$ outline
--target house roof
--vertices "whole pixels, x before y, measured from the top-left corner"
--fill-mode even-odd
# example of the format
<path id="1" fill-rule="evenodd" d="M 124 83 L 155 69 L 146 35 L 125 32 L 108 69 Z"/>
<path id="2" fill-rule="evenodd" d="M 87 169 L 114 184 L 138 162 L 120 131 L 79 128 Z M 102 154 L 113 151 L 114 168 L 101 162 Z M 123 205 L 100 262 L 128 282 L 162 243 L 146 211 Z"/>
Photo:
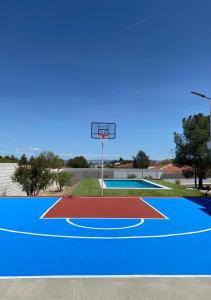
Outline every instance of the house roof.
<path id="1" fill-rule="evenodd" d="M 186 166 L 179 167 L 171 163 L 172 164 L 162 165 L 158 165 L 150 166 L 149 169 L 157 169 L 162 170 L 167 173 L 167 172 L 172 173 L 182 173 L 184 169 L 191 168 Z"/>

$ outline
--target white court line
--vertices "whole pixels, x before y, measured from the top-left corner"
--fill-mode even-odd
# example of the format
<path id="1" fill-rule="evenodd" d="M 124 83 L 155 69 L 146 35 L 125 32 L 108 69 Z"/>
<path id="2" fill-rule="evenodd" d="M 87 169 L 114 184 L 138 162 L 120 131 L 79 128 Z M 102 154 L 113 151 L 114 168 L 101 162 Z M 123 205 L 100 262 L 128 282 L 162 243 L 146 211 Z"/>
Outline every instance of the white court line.
<path id="1" fill-rule="evenodd" d="M 27 235 L 37 236 L 46 237 L 61 238 L 80 239 L 84 239 L 103 240 L 110 240 L 137 239 L 159 238 L 172 237 L 177 236 L 181 236 L 197 234 L 211 231 L 211 227 L 208 228 L 196 231 L 185 232 L 181 233 L 164 234 L 158 235 L 151 235 L 131 236 L 120 236 L 114 237 L 116 236 L 111 237 L 105 236 L 75 236 L 59 235 L 53 234 L 37 233 L 21 231 L 4 228 L 0 228 L 0 231 L 8 232 L 13 233 Z"/>
<path id="2" fill-rule="evenodd" d="M 115 228 L 110 227 L 106 228 L 107 227 L 102 228 L 104 227 L 99 228 L 101 227 L 95 227 L 85 226 L 79 225 L 71 221 L 70 218 L 66 218 L 67 223 L 68 223 L 74 226 L 81 228 L 87 229 L 102 230 L 119 230 L 132 228 L 140 226 L 144 223 L 144 219 L 140 219 L 140 222 L 130 226 L 120 227 L 113 227 Z"/>
<path id="3" fill-rule="evenodd" d="M 156 238 L 162 238 L 167 237 L 180 236 L 196 234 L 207 232 L 211 231 L 211 227 L 200 230 L 192 231 L 188 232 L 163 234 L 157 235 L 149 235 L 129 236 L 115 236 L 111 237 L 105 236 L 104 237 L 100 236 L 75 236 L 59 235 L 55 234 L 39 233 L 21 231 L 4 228 L 0 228 L 0 231 L 8 232 L 13 233 L 27 235 L 38 236 L 45 237 L 62 238 L 81 239 L 99 239 L 97 240 L 103 239 L 108 240 L 127 239 L 137 239 Z M 61 198 L 56 201 L 57 203 Z M 145 202 L 142 198 L 139 199 L 141 199 Z M 80 197 L 83 198 L 85 197 Z M 114 197 L 109 197 L 112 198 Z M 147 202 L 146 203 L 149 205 Z M 54 205 L 56 204 L 55 202 Z"/>
<path id="4" fill-rule="evenodd" d="M 0 280 L 17 279 L 44 279 L 44 278 L 48 279 L 61 278 L 61 279 L 70 278 L 74 279 L 75 278 L 94 278 L 120 278 L 211 278 L 211 275 L 191 275 L 187 274 L 183 275 L 154 275 L 148 274 L 150 275 L 53 275 L 27 276 L 0 276 Z"/>
<path id="5" fill-rule="evenodd" d="M 141 200 L 150 207 L 154 210 L 158 212 L 158 213 L 164 217 L 164 219 L 169 220 L 169 218 L 165 215 L 162 213 L 157 209 L 153 206 L 151 205 L 141 197 L 139 199 Z M 163 219 L 158 219 L 161 220 Z"/>
<path id="6" fill-rule="evenodd" d="M 109 220 L 107 219 L 112 220 L 133 220 L 142 219 L 140 218 L 136 218 L 138 217 L 134 218 L 135 217 L 131 218 L 102 218 L 88 217 L 84 218 L 86 217 L 72 217 L 68 219 L 80 220 L 82 219 L 85 220 Z M 50 217 L 46 217 L 42 219 L 49 220 L 58 220 L 56 219 L 60 220 L 67 219 L 67 217 L 54 217 L 56 218 Z M 146 217 L 143 219 L 148 220 L 167 220 L 164 218 L 156 218 L 158 217 L 150 218 Z"/>
<path id="7" fill-rule="evenodd" d="M 52 205 L 41 215 L 40 219 L 43 219 L 46 214 L 59 202 L 62 198 L 61 196 L 57 201 L 56 199 L 56 202 Z"/>
<path id="8" fill-rule="evenodd" d="M 151 218 L 151 217 L 140 218 L 140 219 L 157 220 L 168 220 L 169 218 L 162 213 L 157 209 L 155 208 L 142 198 L 143 197 L 135 196 L 124 197 L 118 196 L 120 197 L 114 197 L 116 198 L 126 198 L 138 199 L 142 201 L 147 205 L 164 217 L 164 219 L 162 219 L 155 217 Z M 53 218 L 51 217 L 44 217 L 47 213 L 49 211 L 61 200 L 65 197 L 60 197 L 52 206 L 48 208 L 46 212 L 39 218 L 42 219 L 46 219 L 50 220 L 59 219 L 68 219 L 70 220 L 72 218 L 58 217 Z M 73 219 L 78 219 L 76 220 L 84 219 L 88 219 L 86 220 L 93 219 L 109 219 L 107 218 L 93 218 L 89 217 L 85 218 L 78 218 L 74 217 Z M 72 197 L 74 198 L 82 198 L 80 199 L 86 198 L 84 199 L 89 198 L 91 199 L 96 198 L 101 198 L 100 196 L 94 197 L 90 196 L 88 197 L 84 196 L 80 197 Z M 137 218 L 108 218 L 112 220 L 119 219 L 123 220 L 134 219 L 139 219 Z M 102 198 L 109 198 L 113 199 L 114 198 L 113 196 L 107 196 Z M 130 227 L 126 227 L 124 228 L 128 228 Z M 89 228 L 88 226 L 87 228 Z"/>

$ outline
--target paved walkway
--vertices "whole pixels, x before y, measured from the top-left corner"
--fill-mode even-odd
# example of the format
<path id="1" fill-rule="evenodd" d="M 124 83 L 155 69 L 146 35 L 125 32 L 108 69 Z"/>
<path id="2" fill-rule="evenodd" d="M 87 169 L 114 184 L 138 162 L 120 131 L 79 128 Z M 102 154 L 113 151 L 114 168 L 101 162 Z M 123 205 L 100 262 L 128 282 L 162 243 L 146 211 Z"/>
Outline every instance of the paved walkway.
<path id="1" fill-rule="evenodd" d="M 122 279 L 118 278 L 114 279 L 104 278 L 99 279 L 30 279 L 0 280 L 0 299 L 9 300 L 67 300 L 114 300 L 140 300 L 162 300 L 166 299 L 177 300 L 199 300 L 211 300 L 211 278 L 138 278 Z"/>

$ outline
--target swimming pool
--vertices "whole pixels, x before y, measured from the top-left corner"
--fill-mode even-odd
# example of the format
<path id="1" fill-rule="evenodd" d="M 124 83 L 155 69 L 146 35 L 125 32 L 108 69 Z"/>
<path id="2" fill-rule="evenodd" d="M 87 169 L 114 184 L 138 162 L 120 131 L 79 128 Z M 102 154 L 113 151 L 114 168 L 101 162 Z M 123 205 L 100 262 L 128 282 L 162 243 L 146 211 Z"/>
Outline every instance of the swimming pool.
<path id="1" fill-rule="evenodd" d="M 135 179 L 104 179 L 103 182 L 103 188 L 106 189 L 170 189 L 170 188 L 154 183 L 151 182 L 147 180 Z M 102 181 L 100 178 L 100 184 L 102 187 Z"/>

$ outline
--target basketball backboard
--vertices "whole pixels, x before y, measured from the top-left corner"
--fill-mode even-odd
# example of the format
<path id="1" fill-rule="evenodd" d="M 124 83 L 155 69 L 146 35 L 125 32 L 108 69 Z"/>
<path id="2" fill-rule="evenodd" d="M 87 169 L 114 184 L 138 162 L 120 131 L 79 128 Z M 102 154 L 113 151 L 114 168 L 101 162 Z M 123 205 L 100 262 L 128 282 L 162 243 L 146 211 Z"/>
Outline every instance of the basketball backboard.
<path id="1" fill-rule="evenodd" d="M 91 125 L 91 138 L 96 139 L 115 139 L 116 137 L 116 123 L 100 122 L 92 122 Z"/>

